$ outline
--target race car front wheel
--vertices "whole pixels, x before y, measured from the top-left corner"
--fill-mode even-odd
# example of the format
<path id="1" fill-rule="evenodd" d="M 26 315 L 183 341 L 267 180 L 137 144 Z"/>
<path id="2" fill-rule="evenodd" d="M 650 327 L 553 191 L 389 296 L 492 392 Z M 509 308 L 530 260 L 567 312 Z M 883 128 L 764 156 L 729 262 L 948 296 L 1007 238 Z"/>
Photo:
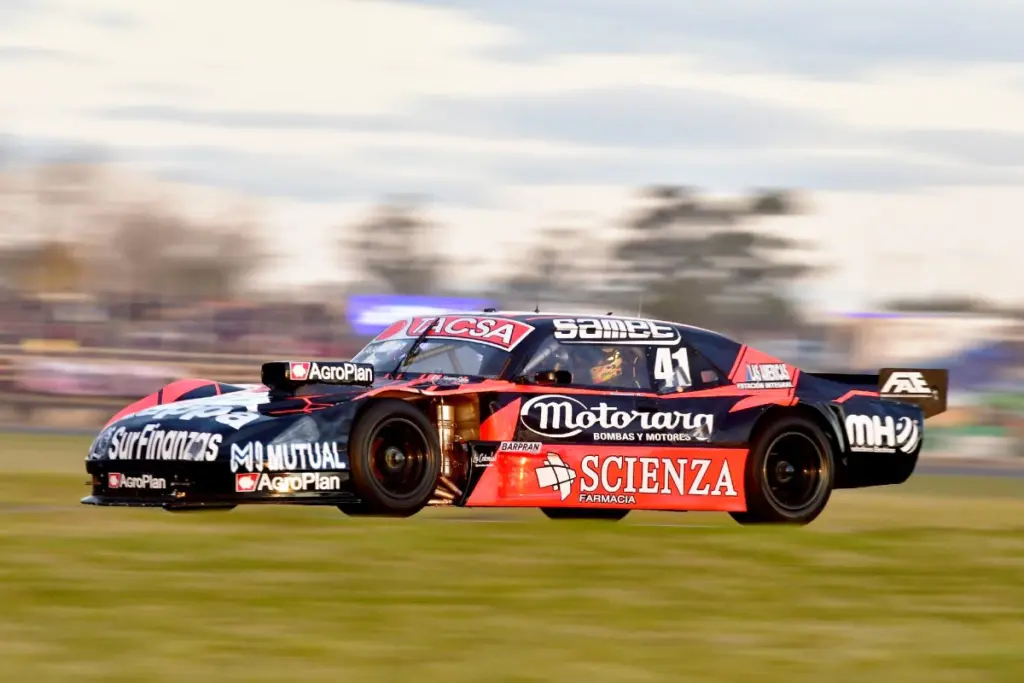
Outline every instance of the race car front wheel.
<path id="1" fill-rule="evenodd" d="M 442 456 L 435 431 L 425 415 L 407 402 L 396 399 L 385 399 L 374 403 L 361 414 L 350 436 L 349 453 L 352 478 L 360 503 L 352 506 L 338 506 L 345 514 L 405 517 L 414 514 L 427 505 L 438 485 L 441 470 Z"/>
<path id="2" fill-rule="evenodd" d="M 745 472 L 746 512 L 729 513 L 741 524 L 762 524 L 766 523 L 804 525 L 810 523 L 822 512 L 830 497 L 834 481 L 834 464 L 831 445 L 822 429 L 814 422 L 802 416 L 790 415 L 774 421 L 757 432 L 753 438 Z"/>

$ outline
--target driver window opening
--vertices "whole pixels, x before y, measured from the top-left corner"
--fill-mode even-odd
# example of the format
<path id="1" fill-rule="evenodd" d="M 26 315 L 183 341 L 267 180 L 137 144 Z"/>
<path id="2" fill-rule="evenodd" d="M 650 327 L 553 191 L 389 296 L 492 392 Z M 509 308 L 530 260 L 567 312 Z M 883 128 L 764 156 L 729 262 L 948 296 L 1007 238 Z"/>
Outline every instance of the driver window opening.
<path id="1" fill-rule="evenodd" d="M 524 368 L 523 375 L 531 379 L 537 372 L 556 371 L 567 371 L 571 374 L 573 386 L 632 390 L 649 390 L 650 386 L 645 346 L 583 344 L 563 344 L 552 338 L 542 346 Z"/>

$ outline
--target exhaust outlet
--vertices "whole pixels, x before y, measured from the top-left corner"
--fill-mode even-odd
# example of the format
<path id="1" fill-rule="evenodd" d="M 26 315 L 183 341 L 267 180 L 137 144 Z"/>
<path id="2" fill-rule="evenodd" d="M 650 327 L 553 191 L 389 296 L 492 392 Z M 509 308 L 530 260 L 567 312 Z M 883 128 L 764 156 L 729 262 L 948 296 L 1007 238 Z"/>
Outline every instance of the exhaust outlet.
<path id="1" fill-rule="evenodd" d="M 454 418 L 454 407 L 442 403 L 437 406 L 437 423 L 439 443 L 442 455 L 442 476 L 446 478 L 450 478 L 452 474 L 452 464 L 449 456 L 452 443 L 454 439 L 455 423 Z"/>

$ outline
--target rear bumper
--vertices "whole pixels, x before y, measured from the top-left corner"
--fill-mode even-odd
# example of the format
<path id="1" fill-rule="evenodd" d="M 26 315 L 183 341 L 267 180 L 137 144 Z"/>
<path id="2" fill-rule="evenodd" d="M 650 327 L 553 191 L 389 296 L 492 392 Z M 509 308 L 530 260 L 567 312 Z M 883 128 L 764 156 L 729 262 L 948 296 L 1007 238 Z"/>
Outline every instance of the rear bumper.
<path id="1" fill-rule="evenodd" d="M 847 453 L 842 456 L 837 468 L 837 477 L 835 488 L 843 489 L 902 484 L 908 480 L 915 470 L 919 457 L 919 451 L 912 454 L 887 454 Z"/>

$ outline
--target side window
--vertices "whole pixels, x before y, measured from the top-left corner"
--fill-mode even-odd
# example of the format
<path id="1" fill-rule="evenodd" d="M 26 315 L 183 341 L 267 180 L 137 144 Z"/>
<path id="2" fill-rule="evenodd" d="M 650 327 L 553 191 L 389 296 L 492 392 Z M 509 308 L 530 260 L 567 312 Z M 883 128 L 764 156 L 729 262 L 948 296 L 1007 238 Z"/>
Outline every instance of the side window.
<path id="1" fill-rule="evenodd" d="M 651 347 L 648 354 L 650 361 L 655 390 L 659 393 L 670 393 L 709 388 L 720 385 L 722 381 L 720 374 L 700 353 L 682 343 L 672 347 Z"/>
<path id="2" fill-rule="evenodd" d="M 538 372 L 554 370 L 566 370 L 572 374 L 571 386 L 629 391 L 651 391 L 650 369 L 645 346 L 620 344 L 576 343 L 563 343 L 552 337 L 541 344 L 523 369 L 522 374 L 528 379 Z"/>

